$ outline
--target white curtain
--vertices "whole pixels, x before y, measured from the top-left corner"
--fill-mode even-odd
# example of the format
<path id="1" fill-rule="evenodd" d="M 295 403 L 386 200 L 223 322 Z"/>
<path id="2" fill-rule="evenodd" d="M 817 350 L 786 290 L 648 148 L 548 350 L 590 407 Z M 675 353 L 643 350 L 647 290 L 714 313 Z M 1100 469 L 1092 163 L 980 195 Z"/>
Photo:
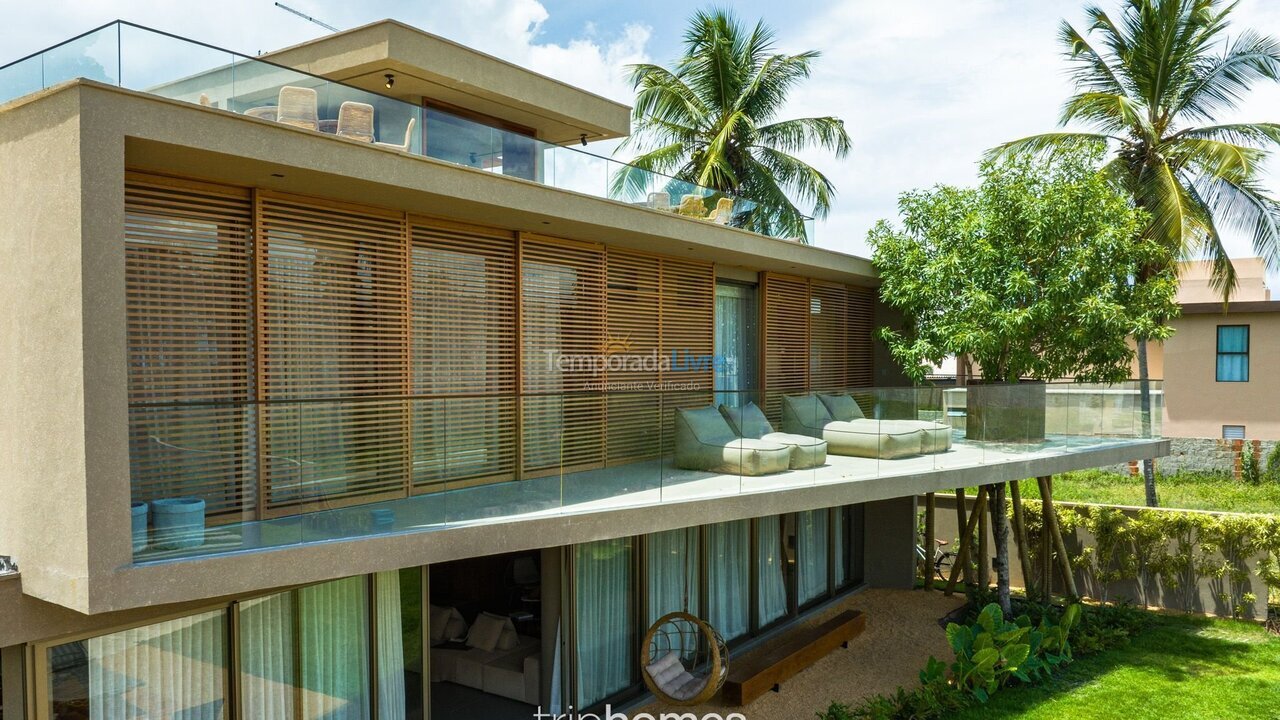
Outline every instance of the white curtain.
<path id="1" fill-rule="evenodd" d="M 828 567 L 828 511 L 824 509 L 797 513 L 798 582 L 799 602 L 802 604 L 826 594 L 827 589 Z"/>
<path id="2" fill-rule="evenodd" d="M 369 684 L 367 596 L 364 577 L 354 577 L 298 589 L 302 699 L 301 715 L 304 720 L 369 720 Z"/>
<path id="3" fill-rule="evenodd" d="M 749 549 L 749 521 L 744 520 L 708 526 L 707 540 L 709 553 L 708 622 L 717 629 L 726 641 L 746 634 L 749 629 L 750 564 Z"/>
<path id="4" fill-rule="evenodd" d="M 241 703 L 245 716 L 265 720 L 293 720 L 295 671 L 294 662 L 294 644 L 293 593 L 281 594 L 239 602 L 239 637 L 241 665 L 240 680 Z"/>
<path id="5" fill-rule="evenodd" d="M 633 663 L 631 598 L 632 586 L 631 542 L 629 537 L 575 545 L 575 575 L 576 627 L 578 658 L 578 708 L 588 707 L 631 685 Z"/>
<path id="6" fill-rule="evenodd" d="M 699 581 L 698 528 L 688 528 L 652 534 L 647 537 L 648 559 L 648 624 L 652 624 L 668 613 L 685 610 L 697 615 L 699 604 Z"/>
<path id="7" fill-rule="evenodd" d="M 743 405 L 752 398 L 744 391 L 755 390 L 754 356 L 755 352 L 755 289 L 751 287 L 720 283 L 716 288 L 715 329 L 715 352 L 722 359 L 715 371 L 716 402 L 735 407 Z"/>
<path id="8" fill-rule="evenodd" d="M 399 570 L 376 573 L 375 578 L 377 624 L 378 710 L 380 720 L 406 720 L 405 659 Z"/>
<path id="9" fill-rule="evenodd" d="M 228 716 L 225 703 L 225 615 L 221 610 L 128 630 L 88 640 L 90 719 L 95 720 L 122 720 L 138 718 L 176 718 L 182 720 L 221 720 Z"/>
<path id="10" fill-rule="evenodd" d="M 834 540 L 834 570 L 833 585 L 838 588 L 844 586 L 848 579 L 848 564 L 849 542 L 847 514 L 844 508 L 837 508 L 835 512 L 833 532 Z"/>
<path id="11" fill-rule="evenodd" d="M 757 550 L 758 578 L 758 600 L 759 624 L 763 626 L 787 614 L 787 594 L 784 568 L 781 555 L 782 550 L 780 517 L 775 515 L 757 519 L 758 546 Z"/>

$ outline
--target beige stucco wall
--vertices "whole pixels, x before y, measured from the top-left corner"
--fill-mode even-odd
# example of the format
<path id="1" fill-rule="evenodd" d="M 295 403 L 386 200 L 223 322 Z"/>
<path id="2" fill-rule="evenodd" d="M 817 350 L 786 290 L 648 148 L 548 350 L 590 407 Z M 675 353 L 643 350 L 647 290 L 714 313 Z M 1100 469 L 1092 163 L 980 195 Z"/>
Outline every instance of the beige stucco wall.
<path id="1" fill-rule="evenodd" d="M 1222 302 L 1222 292 L 1211 287 L 1212 262 L 1204 260 L 1180 262 L 1178 302 L 1184 304 Z M 1262 301 L 1270 300 L 1270 292 L 1265 285 L 1266 273 L 1265 262 L 1260 258 L 1239 258 L 1232 260 L 1237 276 L 1237 286 L 1230 298 L 1231 302 Z"/>
<path id="2" fill-rule="evenodd" d="M 1221 437 L 1223 425 L 1245 425 L 1248 439 L 1280 440 L 1280 414 L 1277 410 L 1277 402 L 1280 398 L 1280 373 L 1276 372 L 1274 359 L 1280 356 L 1280 312 L 1243 313 L 1231 312 L 1227 314 L 1185 314 L 1171 323 L 1176 331 L 1172 338 L 1164 343 L 1162 369 L 1166 402 L 1163 433 L 1166 437 Z M 1250 378 L 1248 382 L 1216 382 L 1216 327 L 1221 324 L 1246 324 L 1250 326 Z"/>

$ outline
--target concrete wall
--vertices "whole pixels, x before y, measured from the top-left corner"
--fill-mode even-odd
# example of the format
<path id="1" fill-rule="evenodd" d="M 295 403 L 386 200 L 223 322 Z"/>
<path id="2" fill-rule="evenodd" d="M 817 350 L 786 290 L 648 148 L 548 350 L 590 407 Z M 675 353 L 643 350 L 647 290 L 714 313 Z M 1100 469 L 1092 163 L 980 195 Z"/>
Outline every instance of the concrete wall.
<path id="1" fill-rule="evenodd" d="M 1128 600 L 1141 605 L 1145 599 L 1148 605 L 1195 613 L 1207 613 L 1225 617 L 1232 617 L 1231 607 L 1218 597 L 1219 588 L 1213 580 L 1199 577 L 1196 592 L 1184 593 L 1175 588 L 1164 586 L 1157 578 L 1149 577 L 1144 582 L 1146 591 L 1131 581 L 1114 583 L 1107 587 L 1108 599 L 1112 601 Z M 956 522 L 954 496 L 936 496 L 936 537 L 954 543 L 961 534 Z M 1257 599 L 1245 614 L 1246 619 L 1263 620 L 1267 617 L 1267 587 L 1256 577 L 1257 557 L 1248 562 L 1250 577 L 1248 590 L 1256 595 Z M 1094 537 L 1085 528 L 1076 528 L 1063 534 L 1070 555 L 1077 555 L 1085 548 L 1094 546 Z M 1102 595 L 1102 589 L 1090 574 L 1077 568 L 1074 576 L 1080 593 L 1096 598 Z M 1010 563 L 1011 585 L 1015 587 L 1025 587 L 1021 566 L 1010 528 Z M 1106 507 L 1080 503 L 1055 502 L 1059 509 Z M 1129 516 L 1141 512 L 1143 508 L 1120 507 Z M 966 508 L 971 512 L 975 499 L 971 496 L 966 499 Z M 994 559 L 995 547 L 994 537 L 988 533 L 991 551 Z M 1061 592 L 1060 581 L 1055 574 L 1055 592 Z M 1227 513 L 1207 513 L 1213 515 L 1224 515 Z M 992 583 L 996 579 L 992 570 Z"/>
<path id="2" fill-rule="evenodd" d="M 902 497 L 866 504 L 864 513 L 865 533 L 865 564 L 864 579 L 871 587 L 911 589 L 915 583 L 916 497 Z"/>

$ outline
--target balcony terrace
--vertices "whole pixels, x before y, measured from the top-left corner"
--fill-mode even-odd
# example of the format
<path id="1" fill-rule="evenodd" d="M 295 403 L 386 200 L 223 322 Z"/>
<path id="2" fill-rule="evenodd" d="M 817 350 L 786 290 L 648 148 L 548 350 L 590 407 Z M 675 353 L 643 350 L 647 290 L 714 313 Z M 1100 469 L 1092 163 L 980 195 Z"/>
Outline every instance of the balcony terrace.
<path id="1" fill-rule="evenodd" d="M 984 433 L 965 415 L 964 388 L 865 388 L 848 390 L 870 418 L 891 417 L 896 420 L 868 420 L 874 432 L 902 418 L 942 422 L 950 428 L 950 448 L 893 458 L 829 455 L 819 467 L 758 475 L 679 468 L 673 448 L 672 416 L 695 399 L 688 393 L 619 393 L 510 399 L 538 408 L 538 430 L 519 439 L 521 453 L 540 455 L 536 465 L 550 469 L 516 480 L 502 477 L 518 449 L 501 445 L 496 432 L 476 431 L 476 417 L 493 413 L 473 400 L 396 400 L 404 422 L 392 430 L 409 438 L 408 445 L 390 446 L 390 454 L 362 444 L 361 431 L 332 418 L 385 406 L 386 402 L 280 403 L 273 415 L 289 422 L 257 430 L 257 437 L 272 437 L 277 450 L 255 456 L 233 448 L 246 433 L 236 432 L 192 446 L 180 437 L 149 436 L 146 442 L 170 448 L 167 462 L 174 472 L 167 494 L 208 493 L 209 464 L 252 465 L 218 491 L 242 511 L 219 516 L 186 540 L 135 543 L 137 564 L 380 535 L 417 533 L 686 503 L 773 495 L 809 489 L 864 499 L 883 499 L 966 485 L 1113 464 L 1159 454 L 1159 426 L 1143 429 L 1136 382 L 1105 386 L 1068 383 L 1028 384 L 980 409 L 982 419 L 1044 397 L 1044 438 L 1014 441 L 973 440 Z M 610 457 L 608 428 L 574 419 L 574 412 L 589 402 L 653 411 L 649 437 L 637 446 L 631 437 L 627 453 L 637 458 L 599 462 L 582 470 L 573 467 L 594 448 L 601 458 Z M 381 500 L 368 489 L 376 478 L 390 478 L 403 488 Z M 732 405 L 777 394 L 719 392 L 716 400 Z M 257 495 L 276 507 L 270 518 L 239 499 Z M 1159 418 L 1161 390 L 1153 388 L 1154 417 Z M 260 477 L 272 487 L 266 495 L 258 483 Z M 457 418 L 460 427 L 451 429 L 448 418 Z"/>
<path id="2" fill-rule="evenodd" d="M 438 108 L 416 104 L 123 21 L 117 21 L 0 67 L 0 104 L 76 78 L 80 78 L 237 114 L 243 117 L 301 127 L 385 150 L 406 152 L 595 197 L 619 201 L 661 212 L 806 243 L 813 243 L 813 220 L 807 218 L 801 228 L 780 226 L 749 199 L 658 174 L 573 147 L 545 142 L 529 135 L 498 128 Z"/>

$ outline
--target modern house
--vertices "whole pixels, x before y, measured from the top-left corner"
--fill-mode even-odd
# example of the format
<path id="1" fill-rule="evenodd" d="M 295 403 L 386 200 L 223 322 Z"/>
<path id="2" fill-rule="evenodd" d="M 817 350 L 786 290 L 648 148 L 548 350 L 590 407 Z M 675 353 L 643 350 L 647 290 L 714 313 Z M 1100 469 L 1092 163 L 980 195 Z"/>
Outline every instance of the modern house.
<path id="1" fill-rule="evenodd" d="M 1085 396 L 1028 386 L 988 402 L 1048 407 L 1039 441 L 974 441 L 932 388 L 906 388 L 870 332 L 893 317 L 879 306 L 870 264 L 782 228 L 749 200 L 629 168 L 580 146 L 629 133 L 629 108 L 395 22 L 383 21 L 253 59 L 119 21 L 0 69 L 0 162 L 7 180 L 0 202 L 0 365 L 0 553 L 17 563 L 0 577 L 0 705 L 3 718 L 513 718 L 634 701 L 645 695 L 638 645 L 654 619 L 681 608 L 707 620 L 738 654 L 861 588 L 913 585 L 917 494 L 1158 456 L 1168 449 L 1130 410 L 1100 409 Z"/>

